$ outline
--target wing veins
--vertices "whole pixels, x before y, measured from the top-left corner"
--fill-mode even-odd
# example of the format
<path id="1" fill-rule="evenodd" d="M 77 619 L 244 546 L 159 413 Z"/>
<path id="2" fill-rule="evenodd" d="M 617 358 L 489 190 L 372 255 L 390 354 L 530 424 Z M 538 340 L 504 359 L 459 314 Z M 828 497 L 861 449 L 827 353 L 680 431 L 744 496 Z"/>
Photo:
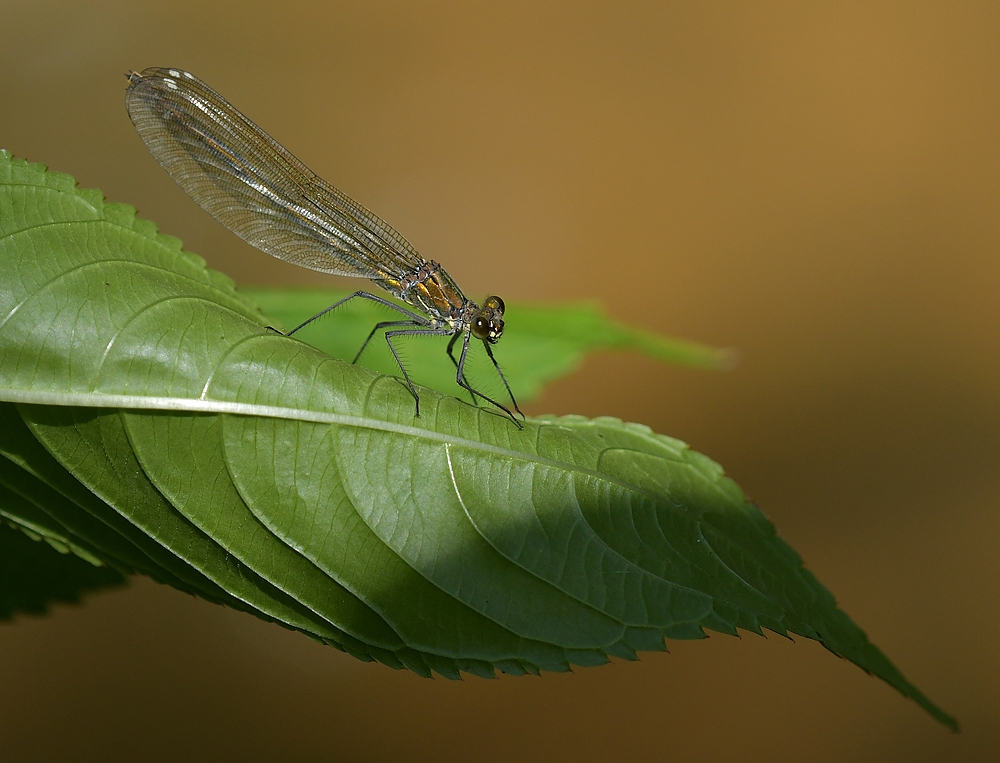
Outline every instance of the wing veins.
<path id="1" fill-rule="evenodd" d="M 328 273 L 378 279 L 416 270 L 425 262 L 404 237 L 385 222 L 316 175 L 266 133 L 207 86 L 186 73 L 174 77 L 170 69 L 146 69 L 129 87 L 126 100 L 131 119 L 154 157 L 194 200 L 227 228 L 256 247 L 283 260 Z"/>

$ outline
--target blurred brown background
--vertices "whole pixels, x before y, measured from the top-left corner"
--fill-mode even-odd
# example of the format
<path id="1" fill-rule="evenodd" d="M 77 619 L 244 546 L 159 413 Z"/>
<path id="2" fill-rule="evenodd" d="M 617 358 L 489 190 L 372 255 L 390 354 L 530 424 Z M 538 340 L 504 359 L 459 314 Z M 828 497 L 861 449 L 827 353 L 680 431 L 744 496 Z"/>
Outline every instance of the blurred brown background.
<path id="1" fill-rule="evenodd" d="M 0 2 L 0 145 L 129 203 L 242 283 L 330 284 L 330 280 L 251 250 L 196 209 L 149 156 L 125 115 L 123 73 L 153 65 L 186 67 L 211 84 L 323 176 L 391 222 L 427 256 L 441 261 L 472 296 L 496 292 L 510 301 L 597 299 L 617 318 L 659 331 L 741 350 L 742 364 L 725 375 L 670 368 L 627 354 L 595 356 L 528 411 L 619 416 L 684 439 L 725 465 L 850 613 L 907 676 L 963 722 L 963 733 L 953 736 L 889 688 L 809 641 L 749 636 L 672 644 L 672 654 L 541 678 L 429 680 L 360 662 L 298 636 L 140 579 L 130 588 L 0 628 L 0 749 L 5 760 L 395 760 L 983 761 L 1000 759 L 1000 660 L 997 655 L 1000 424 L 997 292 L 1000 269 L 1000 7 L 995 3 L 699 3 L 199 2 Z"/>

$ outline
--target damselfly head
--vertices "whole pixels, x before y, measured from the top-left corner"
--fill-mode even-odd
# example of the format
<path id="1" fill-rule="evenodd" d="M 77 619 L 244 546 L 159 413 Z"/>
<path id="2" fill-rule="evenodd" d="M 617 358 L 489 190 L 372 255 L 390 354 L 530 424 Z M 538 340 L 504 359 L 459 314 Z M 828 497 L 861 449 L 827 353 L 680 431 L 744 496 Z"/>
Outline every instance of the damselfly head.
<path id="1" fill-rule="evenodd" d="M 504 322 L 503 318 L 505 307 L 503 300 L 498 296 L 489 296 L 474 317 L 471 324 L 471 332 L 473 336 L 490 344 L 496 344 L 501 337 L 504 329 Z"/>

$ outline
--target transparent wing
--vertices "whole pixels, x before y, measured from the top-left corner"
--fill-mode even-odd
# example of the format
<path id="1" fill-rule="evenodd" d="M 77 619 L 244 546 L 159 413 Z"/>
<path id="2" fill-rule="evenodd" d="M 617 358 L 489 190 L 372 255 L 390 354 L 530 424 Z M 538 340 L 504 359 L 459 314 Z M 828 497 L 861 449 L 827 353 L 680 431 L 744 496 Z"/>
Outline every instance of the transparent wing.
<path id="1" fill-rule="evenodd" d="M 280 259 L 326 273 L 375 279 L 395 278 L 418 269 L 425 262 L 406 239 L 385 222 L 313 173 L 301 162 L 203 82 L 181 69 L 150 68 L 130 77 L 125 104 L 132 121 L 148 149 L 167 172 L 205 211 L 248 243 Z"/>

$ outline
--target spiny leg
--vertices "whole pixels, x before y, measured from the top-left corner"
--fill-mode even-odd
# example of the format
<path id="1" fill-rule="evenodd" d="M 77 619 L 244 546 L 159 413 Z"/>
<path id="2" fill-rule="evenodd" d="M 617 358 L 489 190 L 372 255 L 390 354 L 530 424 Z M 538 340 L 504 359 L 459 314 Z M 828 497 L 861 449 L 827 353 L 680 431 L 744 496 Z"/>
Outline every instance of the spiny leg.
<path id="1" fill-rule="evenodd" d="M 463 346 L 458 365 L 456 382 L 471 393 L 483 399 L 506 413 L 520 430 L 523 426 L 508 408 L 475 389 L 466 382 L 464 375 L 464 367 L 467 355 L 469 344 L 469 335 L 465 333 L 463 341 Z M 497 365 L 495 359 L 493 364 Z M 506 379 L 504 383 L 506 387 Z"/>
<path id="2" fill-rule="evenodd" d="M 456 360 L 453 354 L 453 348 L 456 342 L 465 333 L 457 332 L 452 337 L 447 347 L 447 353 L 452 362 L 455 367 L 456 371 L 458 371 L 459 365 L 458 360 Z M 478 401 L 475 395 L 471 392 L 469 393 L 473 404 L 478 407 Z"/>
<path id="3" fill-rule="evenodd" d="M 443 336 L 451 333 L 449 329 L 445 328 L 438 329 L 424 328 L 416 328 L 412 329 L 407 329 L 388 331 L 385 334 L 386 341 L 402 373 L 416 404 L 416 410 L 415 415 L 419 418 L 419 396 L 393 344 L 392 339 L 397 336 L 408 335 L 438 335 Z"/>
<path id="4" fill-rule="evenodd" d="M 311 317 L 288 332 L 285 336 L 291 336 L 307 325 L 343 304 L 355 298 L 362 298 L 377 302 L 405 315 L 416 325 L 428 325 L 427 318 L 404 308 L 386 299 L 364 291 L 357 291 L 342 299 Z"/>
<path id="5" fill-rule="evenodd" d="M 487 342 L 483 342 L 485 348 L 488 355 L 499 375 L 513 404 L 514 408 L 523 420 L 525 415 L 520 410 L 509 385 L 500 367 L 493 354 L 491 347 Z"/>
<path id="6" fill-rule="evenodd" d="M 412 320 L 404 320 L 402 321 L 384 321 L 376 324 L 370 333 L 352 361 L 352 364 L 357 363 L 363 352 L 373 337 L 379 330 L 393 326 L 414 326 L 425 325 L 416 323 Z"/>

